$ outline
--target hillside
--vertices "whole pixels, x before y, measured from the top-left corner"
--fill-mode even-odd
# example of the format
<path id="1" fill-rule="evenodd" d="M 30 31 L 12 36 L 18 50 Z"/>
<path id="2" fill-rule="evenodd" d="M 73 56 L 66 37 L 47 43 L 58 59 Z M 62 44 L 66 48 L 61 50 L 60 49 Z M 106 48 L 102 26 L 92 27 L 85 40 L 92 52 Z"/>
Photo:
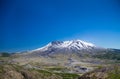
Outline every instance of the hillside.
<path id="1" fill-rule="evenodd" d="M 86 73 L 80 77 L 78 78 L 81 79 L 120 79 L 120 64 L 115 64 L 113 65 L 104 67 L 100 67 L 90 72 Z"/>

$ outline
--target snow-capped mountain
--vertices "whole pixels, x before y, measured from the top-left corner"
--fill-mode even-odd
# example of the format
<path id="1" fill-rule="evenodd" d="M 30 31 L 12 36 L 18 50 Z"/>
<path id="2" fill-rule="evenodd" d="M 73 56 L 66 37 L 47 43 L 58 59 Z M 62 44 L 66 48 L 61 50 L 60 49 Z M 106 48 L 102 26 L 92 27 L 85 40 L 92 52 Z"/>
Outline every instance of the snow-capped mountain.
<path id="1" fill-rule="evenodd" d="M 34 56 L 46 56 L 51 55 L 64 54 L 68 55 L 69 54 L 82 54 L 80 55 L 85 54 L 93 54 L 97 51 L 102 49 L 98 47 L 91 43 L 86 42 L 81 40 L 72 40 L 70 41 L 53 41 L 47 44 L 47 45 L 37 49 L 33 50 L 29 52 L 29 55 Z"/>
<path id="2" fill-rule="evenodd" d="M 52 48 L 57 49 L 72 49 L 73 51 L 73 49 L 77 50 L 88 49 L 96 48 L 96 46 L 94 44 L 82 41 L 83 40 L 73 40 L 69 41 L 53 41 L 48 44 L 45 46 L 44 47 L 33 50 L 34 51 L 46 51 L 50 49 L 54 49 Z"/>

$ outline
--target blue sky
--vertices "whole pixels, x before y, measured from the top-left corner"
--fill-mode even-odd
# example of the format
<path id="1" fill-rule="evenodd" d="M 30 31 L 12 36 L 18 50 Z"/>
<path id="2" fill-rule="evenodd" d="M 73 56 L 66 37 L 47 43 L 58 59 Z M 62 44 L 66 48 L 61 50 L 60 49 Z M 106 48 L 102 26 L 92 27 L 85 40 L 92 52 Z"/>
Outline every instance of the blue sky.
<path id="1" fill-rule="evenodd" d="M 120 1 L 118 0 L 0 0 L 0 51 L 14 52 L 26 50 L 30 50 L 46 45 L 48 42 L 56 40 L 67 40 L 80 39 L 89 42 L 91 42 L 98 46 L 109 48 L 120 48 Z"/>

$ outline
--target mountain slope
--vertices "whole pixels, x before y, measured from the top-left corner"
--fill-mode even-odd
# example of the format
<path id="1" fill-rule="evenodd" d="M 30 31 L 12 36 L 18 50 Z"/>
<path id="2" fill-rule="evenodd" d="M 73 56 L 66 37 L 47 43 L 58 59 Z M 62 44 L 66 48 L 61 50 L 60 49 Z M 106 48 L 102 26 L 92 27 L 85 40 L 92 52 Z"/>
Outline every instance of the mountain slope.
<path id="1" fill-rule="evenodd" d="M 98 50 L 104 50 L 104 48 L 102 48 L 98 47 L 91 43 L 86 42 L 79 40 L 73 40 L 69 41 L 55 41 L 51 42 L 45 46 L 41 48 L 36 49 L 29 52 L 29 54 L 33 54 L 31 55 L 35 54 L 34 55 L 36 54 L 36 56 L 46 56 L 56 54 L 60 53 L 58 54 L 71 54 L 72 52 L 72 54 L 76 53 L 80 54 L 78 53 L 82 54 L 89 53 L 94 53 Z"/>
<path id="2" fill-rule="evenodd" d="M 80 79 L 120 79 L 120 64 L 115 64 L 113 65 L 108 66 L 104 67 L 101 67 L 94 70 L 90 72 L 86 73 L 79 78 Z"/>
<path id="3" fill-rule="evenodd" d="M 52 49 L 53 48 L 57 48 L 61 49 L 65 48 L 70 49 L 80 50 L 85 49 L 90 49 L 96 47 L 94 44 L 85 42 L 80 40 L 74 40 L 70 41 L 53 41 L 51 42 L 47 45 L 41 48 L 39 48 L 35 50 L 32 51 L 40 51 L 38 50 L 42 51 L 49 50 L 51 48 Z"/>

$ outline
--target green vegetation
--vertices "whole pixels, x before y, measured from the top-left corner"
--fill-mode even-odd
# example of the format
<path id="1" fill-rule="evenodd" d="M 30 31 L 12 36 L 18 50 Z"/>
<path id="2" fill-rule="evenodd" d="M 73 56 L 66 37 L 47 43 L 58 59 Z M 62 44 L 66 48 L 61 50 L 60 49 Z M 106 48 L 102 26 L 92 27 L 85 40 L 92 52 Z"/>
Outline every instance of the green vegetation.
<path id="1" fill-rule="evenodd" d="M 63 77 L 63 79 L 76 79 L 80 76 L 79 75 L 71 73 L 54 73 Z"/>
<path id="2" fill-rule="evenodd" d="M 55 67 L 53 68 L 47 68 L 48 70 L 55 71 L 60 71 L 65 69 L 66 68 Z"/>
<path id="3" fill-rule="evenodd" d="M 63 72 L 64 73 L 68 71 L 68 69 L 64 67 L 48 67 L 50 68 L 45 68 L 49 71 L 54 72 Z"/>
<path id="4" fill-rule="evenodd" d="M 90 72 L 86 73 L 79 77 L 79 79 L 120 79 L 120 64 L 116 63 L 118 64 L 116 64 L 112 65 L 114 64 L 107 66 L 98 66 L 98 68 Z"/>
<path id="5" fill-rule="evenodd" d="M 114 70 L 109 73 L 108 74 L 108 79 L 120 79 L 120 67 L 116 65 L 114 66 Z"/>
<path id="6" fill-rule="evenodd" d="M 63 79 L 76 79 L 80 76 L 79 75 L 71 73 L 62 73 L 64 72 L 58 73 L 52 71 L 60 71 L 66 68 L 55 67 L 57 68 L 53 67 L 55 68 L 47 68 L 47 70 L 42 70 L 32 69 L 37 71 L 41 73 L 42 73 L 46 76 L 50 76 L 54 74 L 59 76 Z"/>
<path id="7" fill-rule="evenodd" d="M 0 56 L 3 57 L 9 57 L 10 55 L 10 53 L 5 52 L 1 52 L 3 53 L 0 53 Z"/>
<path id="8" fill-rule="evenodd" d="M 54 74 L 61 76 L 63 79 L 78 79 L 79 75 L 72 73 L 68 73 L 64 72 L 67 71 L 67 68 L 61 67 L 50 67 L 52 68 L 47 68 L 47 70 Z M 54 72 L 54 71 L 58 71 L 58 72 Z M 60 71 L 61 72 L 59 72 L 59 71 Z"/>
<path id="9" fill-rule="evenodd" d="M 46 76 L 51 76 L 53 74 L 51 72 L 44 70 L 35 70 L 38 71 L 40 73 L 44 74 Z"/>
<path id="10" fill-rule="evenodd" d="M 93 56 L 93 57 L 103 59 L 118 60 L 120 60 L 120 53 L 112 52 L 106 52 L 103 54 L 98 54 Z"/>
<path id="11" fill-rule="evenodd" d="M 6 63 L 0 65 L 0 79 L 75 79 L 79 77 L 80 76 L 76 74 L 64 73 L 56 73 L 46 70 L 41 70 L 32 68 L 34 69 L 27 69 L 21 66 L 13 64 L 4 64 Z M 59 70 L 60 69 L 54 68 L 53 69 L 57 70 L 55 69 Z"/>

